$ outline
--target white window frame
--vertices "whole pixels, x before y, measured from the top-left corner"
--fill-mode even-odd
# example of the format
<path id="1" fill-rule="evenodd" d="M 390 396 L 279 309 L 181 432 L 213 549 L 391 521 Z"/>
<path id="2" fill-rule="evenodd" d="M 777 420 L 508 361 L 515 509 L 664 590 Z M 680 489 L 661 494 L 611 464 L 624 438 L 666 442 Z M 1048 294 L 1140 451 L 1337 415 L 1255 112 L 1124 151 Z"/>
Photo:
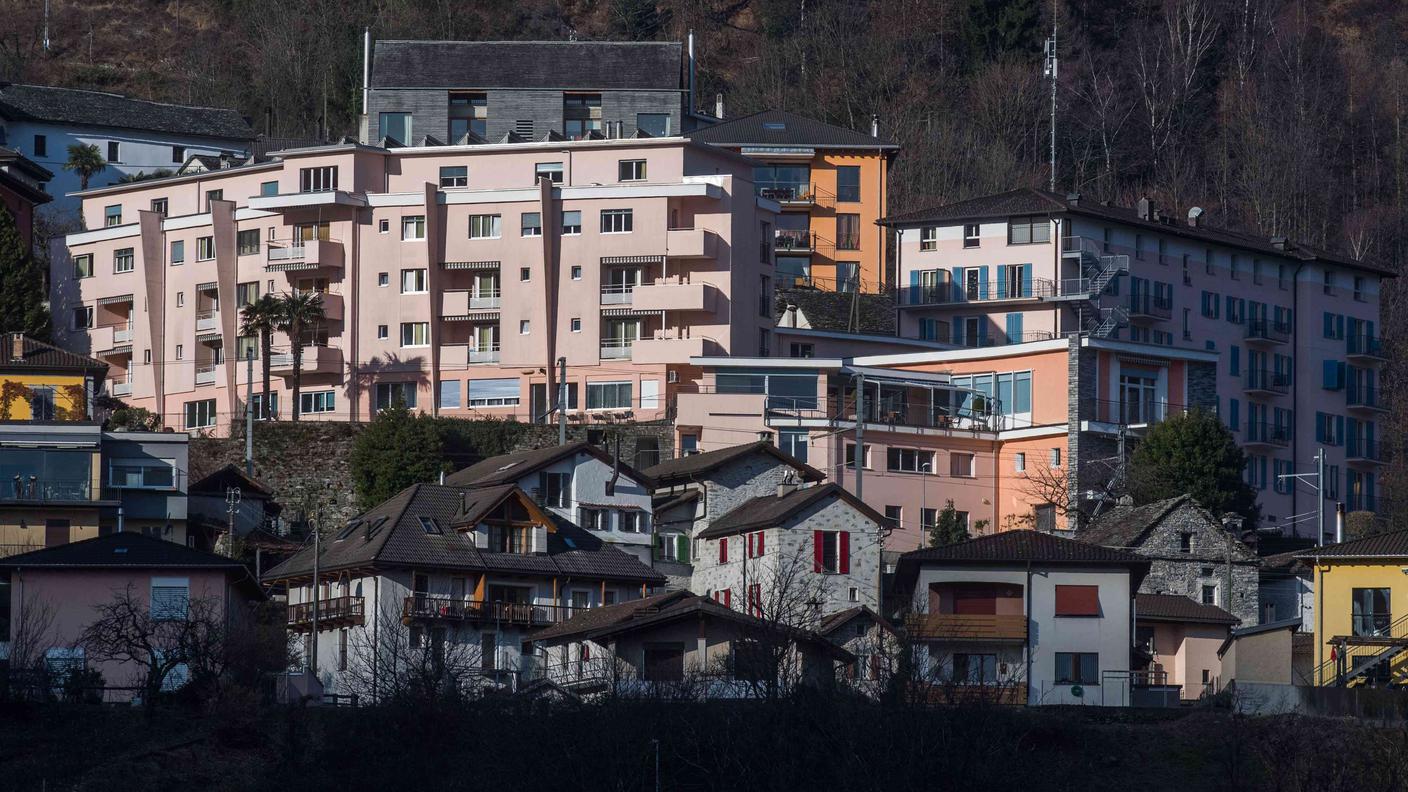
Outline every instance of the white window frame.
<path id="1" fill-rule="evenodd" d="M 602 234 L 622 234 L 633 233 L 633 209 L 627 208 L 625 209 L 604 209 L 600 211 L 600 225 Z"/>
<path id="2" fill-rule="evenodd" d="M 564 210 L 562 214 L 562 234 L 565 236 L 581 235 L 581 210 Z M 571 224 L 569 221 L 569 215 L 577 221 Z"/>
<path id="3" fill-rule="evenodd" d="M 336 399 L 335 390 L 304 392 L 300 394 L 300 414 L 329 413 L 335 411 Z"/>
<path id="4" fill-rule="evenodd" d="M 618 160 L 618 182 L 642 182 L 647 180 L 647 161 L 643 159 Z"/>
<path id="5" fill-rule="evenodd" d="M 921 252 L 937 250 L 938 230 L 937 226 L 928 226 L 920 228 L 920 235 L 919 248 Z"/>
<path id="6" fill-rule="evenodd" d="M 425 241 L 426 237 L 426 217 L 423 215 L 414 215 L 401 217 L 401 237 L 403 241 Z"/>
<path id="7" fill-rule="evenodd" d="M 502 218 L 500 214 L 469 215 L 468 226 L 469 239 L 501 239 L 501 224 Z"/>
<path id="8" fill-rule="evenodd" d="M 424 268 L 410 268 L 401 270 L 401 294 L 423 294 L 428 293 L 428 270 Z"/>
<path id="9" fill-rule="evenodd" d="M 427 322 L 401 322 L 400 327 L 400 347 L 405 348 L 421 348 L 430 346 L 429 329 L 431 323 Z M 410 342 L 406 341 L 410 337 Z"/>
<path id="10" fill-rule="evenodd" d="M 522 237 L 539 237 L 543 234 L 541 212 L 524 212 L 520 214 L 520 232 Z M 536 221 L 530 224 L 529 218 L 536 218 Z"/>
<path id="11" fill-rule="evenodd" d="M 113 266 L 113 272 L 119 274 L 133 272 L 135 269 L 135 248 L 123 248 L 114 251 Z"/>
<path id="12" fill-rule="evenodd" d="M 215 257 L 215 245 L 213 236 L 196 237 L 196 262 L 213 260 Z"/>

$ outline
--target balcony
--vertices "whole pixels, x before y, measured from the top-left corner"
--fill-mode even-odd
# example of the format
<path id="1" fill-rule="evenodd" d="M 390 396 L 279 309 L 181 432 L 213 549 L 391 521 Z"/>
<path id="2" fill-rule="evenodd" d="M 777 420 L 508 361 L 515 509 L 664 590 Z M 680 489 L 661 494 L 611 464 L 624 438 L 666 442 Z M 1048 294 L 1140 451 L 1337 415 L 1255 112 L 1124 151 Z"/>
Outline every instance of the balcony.
<path id="1" fill-rule="evenodd" d="M 483 346 L 476 348 L 468 348 L 467 352 L 468 364 L 485 364 L 498 363 L 500 359 L 500 346 L 497 342 L 487 346 Z"/>
<path id="2" fill-rule="evenodd" d="M 1171 416 L 1187 413 L 1187 405 L 1169 403 L 1152 399 L 1140 402 L 1112 400 L 1094 400 L 1093 405 L 1094 418 L 1088 419 L 1096 423 L 1109 424 L 1124 427 L 1146 427 L 1163 422 Z"/>
<path id="3" fill-rule="evenodd" d="M 93 354 L 98 355 L 113 353 L 117 350 L 121 349 L 123 353 L 129 354 L 133 336 L 133 326 L 130 322 L 119 324 L 94 327 L 89 330 L 90 348 Z"/>
<path id="4" fill-rule="evenodd" d="M 478 293 L 468 289 L 454 289 L 441 292 L 440 299 L 440 318 L 447 319 L 466 316 L 474 311 L 498 310 L 501 306 L 500 290 L 482 290 Z"/>
<path id="5" fill-rule="evenodd" d="M 1290 427 L 1263 421 L 1248 421 L 1243 445 L 1284 448 L 1289 446 L 1292 432 Z"/>
<path id="6" fill-rule="evenodd" d="M 1357 412 L 1382 412 L 1388 409 L 1378 397 L 1377 389 L 1373 384 L 1359 383 L 1351 381 L 1346 389 L 1346 407 Z"/>
<path id="7" fill-rule="evenodd" d="M 414 595 L 403 598 L 402 620 L 439 620 L 455 622 L 488 622 L 529 627 L 547 626 L 569 619 L 575 610 L 569 606 L 490 601 L 420 595 Z"/>
<path id="8" fill-rule="evenodd" d="M 757 197 L 775 201 L 785 207 L 809 207 L 815 205 L 830 205 L 834 203 L 834 196 L 808 182 L 768 180 L 754 183 Z"/>
<path id="9" fill-rule="evenodd" d="M 1346 463 L 1354 465 L 1380 465 L 1384 462 L 1379 446 L 1374 438 L 1361 436 L 1350 438 L 1346 446 Z"/>
<path id="10" fill-rule="evenodd" d="M 67 478 L 46 479 L 38 476 L 15 475 L 12 479 L 0 482 L 0 501 L 15 503 L 70 504 L 95 502 L 94 493 L 91 481 L 87 479 Z"/>
<path id="11" fill-rule="evenodd" d="M 130 396 L 132 389 L 132 379 L 130 371 L 124 379 L 115 379 L 110 381 L 109 391 L 114 396 L 120 397 L 123 396 Z"/>
<path id="12" fill-rule="evenodd" d="M 1132 294 L 1130 298 L 1128 309 L 1129 316 L 1132 321 L 1166 321 L 1172 318 L 1172 304 L 1171 299 L 1149 294 Z"/>
<path id="13" fill-rule="evenodd" d="M 632 347 L 635 341 L 629 338 L 621 339 L 604 338 L 601 342 L 600 349 L 600 358 L 604 360 L 632 360 Z"/>
<path id="14" fill-rule="evenodd" d="M 636 340 L 629 350 L 629 357 L 634 362 L 646 364 L 677 364 L 686 362 L 691 357 L 709 356 L 713 350 L 713 342 L 703 337 L 660 337 L 656 338 Z"/>
<path id="15" fill-rule="evenodd" d="M 699 228 L 688 228 L 684 229 L 667 229 L 666 254 L 668 258 L 679 259 L 715 259 L 717 254 L 718 237 L 714 232 Z"/>
<path id="16" fill-rule="evenodd" d="M 492 346 L 477 348 L 470 344 L 444 344 L 440 346 L 440 367 L 448 369 L 462 368 L 472 365 L 498 363 L 500 358 L 500 347 L 495 342 Z"/>
<path id="17" fill-rule="evenodd" d="M 633 293 L 637 285 L 631 284 L 602 285 L 600 292 L 600 305 L 631 305 L 633 301 Z"/>
<path id="18" fill-rule="evenodd" d="M 1383 347 L 1382 338 L 1365 334 L 1356 334 L 1348 337 L 1346 357 L 1358 363 L 1373 362 L 1382 362 L 1388 359 Z"/>
<path id="19" fill-rule="evenodd" d="M 311 240 L 272 240 L 268 241 L 265 267 L 266 271 L 290 271 L 314 269 L 322 267 L 342 267 L 342 243 L 337 240 Z"/>
<path id="20" fill-rule="evenodd" d="M 201 385 L 214 384 L 216 380 L 217 364 L 205 364 L 196 366 L 195 373 L 195 385 Z"/>
<path id="21" fill-rule="evenodd" d="M 804 252 L 808 253 L 814 251 L 817 238 L 807 230 L 778 229 L 775 231 L 774 248 L 775 252 L 786 252 L 795 253 Z"/>
<path id="22" fill-rule="evenodd" d="M 1022 615 L 932 614 L 911 616 L 906 623 L 908 634 L 913 639 L 930 641 L 1025 642 L 1027 637 L 1027 617 Z"/>
<path id="23" fill-rule="evenodd" d="M 321 297 L 324 315 L 324 319 L 331 321 L 342 321 L 344 318 L 344 298 L 340 293 L 326 292 L 322 292 Z"/>
<path id="24" fill-rule="evenodd" d="M 335 347 L 313 345 L 303 347 L 302 351 L 301 370 L 303 374 L 338 373 L 342 368 L 342 349 Z M 292 376 L 294 368 L 293 355 L 289 353 L 279 353 L 270 355 L 270 370 L 273 375 Z"/>
<path id="25" fill-rule="evenodd" d="M 640 285 L 635 287 L 631 303 L 634 308 L 645 310 L 699 311 L 712 312 L 715 308 L 717 289 L 710 283 L 687 283 L 658 281 L 653 284 Z"/>
<path id="26" fill-rule="evenodd" d="M 205 333 L 218 332 L 219 328 L 219 317 L 218 312 L 211 310 L 197 312 L 195 327 L 197 333 Z"/>
<path id="27" fill-rule="evenodd" d="M 1289 341 L 1290 331 L 1289 325 L 1285 323 L 1272 321 L 1263 317 L 1250 319 L 1247 322 L 1244 339 L 1250 343 L 1273 344 L 1284 344 Z"/>
<path id="28" fill-rule="evenodd" d="M 943 282 L 936 284 L 907 287 L 901 302 L 906 305 L 937 305 L 1035 300 L 1039 293 L 1034 282 L 962 284 Z"/>
<path id="29" fill-rule="evenodd" d="M 362 624 L 365 614 L 364 598 L 359 596 L 343 596 L 323 599 L 317 602 L 318 630 Z M 287 624 L 290 629 L 301 630 L 310 630 L 312 626 L 314 606 L 312 602 L 289 604 L 287 612 Z"/>
<path id="30" fill-rule="evenodd" d="M 1253 369 L 1248 369 L 1245 384 L 1245 390 L 1249 395 L 1268 396 L 1276 396 L 1288 394 L 1290 385 L 1290 376 L 1284 373 Z"/>

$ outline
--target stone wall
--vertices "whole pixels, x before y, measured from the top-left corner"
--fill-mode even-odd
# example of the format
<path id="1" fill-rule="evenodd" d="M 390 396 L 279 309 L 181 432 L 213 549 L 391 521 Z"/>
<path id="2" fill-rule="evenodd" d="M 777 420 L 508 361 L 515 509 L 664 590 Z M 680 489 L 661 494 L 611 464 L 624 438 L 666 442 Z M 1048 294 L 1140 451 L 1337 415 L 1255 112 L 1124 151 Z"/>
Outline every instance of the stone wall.
<path id="1" fill-rule="evenodd" d="M 1259 618 L 1259 563 L 1253 551 L 1233 537 L 1199 508 L 1185 504 L 1166 516 L 1135 551 L 1152 560 L 1151 570 L 1140 586 L 1140 592 L 1182 595 L 1201 602 L 1203 585 L 1217 586 L 1217 605 L 1239 618 L 1243 626 L 1255 625 Z M 1182 534 L 1191 534 L 1191 552 L 1182 552 Z"/>

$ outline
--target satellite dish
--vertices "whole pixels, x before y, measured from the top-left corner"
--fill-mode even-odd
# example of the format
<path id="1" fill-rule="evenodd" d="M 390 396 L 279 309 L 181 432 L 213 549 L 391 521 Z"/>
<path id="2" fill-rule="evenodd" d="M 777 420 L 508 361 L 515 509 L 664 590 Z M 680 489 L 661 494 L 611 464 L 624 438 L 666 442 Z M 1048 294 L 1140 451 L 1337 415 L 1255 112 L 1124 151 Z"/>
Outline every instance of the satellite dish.
<path id="1" fill-rule="evenodd" d="M 1083 698 L 1083 687 L 1080 685 L 1072 685 L 1071 690 L 1071 695 L 1076 698 Z"/>

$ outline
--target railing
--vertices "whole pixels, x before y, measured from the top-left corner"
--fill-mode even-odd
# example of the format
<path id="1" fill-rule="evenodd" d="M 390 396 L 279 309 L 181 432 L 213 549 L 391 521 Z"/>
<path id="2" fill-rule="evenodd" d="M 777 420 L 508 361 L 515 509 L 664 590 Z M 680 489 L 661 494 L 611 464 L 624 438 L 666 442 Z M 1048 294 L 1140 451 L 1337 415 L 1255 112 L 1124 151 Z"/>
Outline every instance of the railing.
<path id="1" fill-rule="evenodd" d="M 17 475 L 8 482 L 0 482 L 0 498 L 16 501 L 51 502 L 79 502 L 91 500 L 92 490 L 91 482 L 86 479 L 59 479 L 47 480 L 34 476 L 24 477 Z"/>
<path id="2" fill-rule="evenodd" d="M 1172 302 L 1171 298 L 1144 293 L 1130 295 L 1129 314 L 1134 316 L 1167 320 L 1172 317 Z"/>
<path id="3" fill-rule="evenodd" d="M 814 204 L 824 202 L 825 199 L 835 197 L 808 182 L 776 181 L 760 181 L 755 183 L 755 191 L 759 197 L 785 204 Z"/>
<path id="4" fill-rule="evenodd" d="M 601 340 L 600 355 L 601 359 L 629 359 L 631 355 L 631 349 L 635 339 L 629 338 L 607 338 Z"/>
<path id="5" fill-rule="evenodd" d="M 114 326 L 113 331 L 113 339 L 114 343 L 124 343 L 132 341 L 133 323 L 129 320 L 128 322 Z"/>
<path id="6" fill-rule="evenodd" d="M 1258 318 L 1248 319 L 1244 339 L 1255 341 L 1265 341 L 1275 343 L 1285 343 L 1289 340 L 1290 326 L 1286 323 L 1264 318 Z"/>
<path id="7" fill-rule="evenodd" d="M 1288 446 L 1291 438 L 1291 427 L 1263 421 L 1249 421 L 1246 428 L 1246 442 L 1250 443 L 1267 444 L 1282 447 Z"/>
<path id="8" fill-rule="evenodd" d="M 1350 437 L 1347 444 L 1346 458 L 1350 460 L 1376 462 L 1382 461 L 1376 439 L 1365 437 Z"/>
<path id="9" fill-rule="evenodd" d="M 934 640 L 1010 640 L 1021 641 L 1027 638 L 1027 617 L 1022 615 L 928 614 L 913 615 L 905 622 L 911 638 Z"/>
<path id="10" fill-rule="evenodd" d="M 486 347 L 478 348 L 470 348 L 468 351 L 468 363 L 495 363 L 499 361 L 500 357 L 500 344 L 496 342 Z"/>
<path id="11" fill-rule="evenodd" d="M 110 387 L 111 393 L 115 396 L 123 396 L 130 395 L 132 388 L 132 377 L 131 372 L 128 372 L 125 378 L 120 380 L 116 379 L 110 381 L 111 385 Z"/>
<path id="12" fill-rule="evenodd" d="M 616 285 L 602 286 L 600 292 L 600 304 L 607 305 L 629 304 L 632 299 L 632 294 L 635 288 L 634 284 L 624 284 L 622 285 Z"/>
<path id="13" fill-rule="evenodd" d="M 402 613 L 403 619 L 441 619 L 457 621 L 470 621 L 493 622 L 529 626 L 545 626 L 570 619 L 576 610 L 570 606 L 465 599 L 459 598 L 414 594 L 404 598 Z"/>
<path id="14" fill-rule="evenodd" d="M 1346 406 L 1377 409 L 1379 405 L 1375 386 L 1365 383 L 1358 383 L 1351 381 L 1346 389 Z"/>
<path id="15" fill-rule="evenodd" d="M 317 600 L 318 618 L 320 625 L 327 622 L 330 626 L 334 623 L 359 622 L 365 617 L 364 598 L 359 596 L 341 596 Z M 287 614 L 287 622 L 289 626 L 312 625 L 314 602 L 289 604 Z"/>
<path id="16" fill-rule="evenodd" d="M 1389 665 L 1408 648 L 1408 616 L 1401 616 L 1396 619 L 1390 614 L 1373 613 L 1352 615 L 1351 634 L 1328 637 L 1327 643 L 1334 649 L 1326 653 L 1329 657 L 1313 672 L 1312 682 L 1317 685 L 1347 686 L 1358 677 L 1371 675 L 1386 683 L 1391 675 Z"/>
<path id="17" fill-rule="evenodd" d="M 1262 369 L 1248 369 L 1246 379 L 1246 389 L 1250 391 L 1262 391 L 1280 394 L 1287 394 L 1290 384 L 1290 376 L 1285 373 L 1270 371 Z"/>
<path id="18" fill-rule="evenodd" d="M 1355 334 L 1347 337 L 1347 354 L 1354 356 L 1372 357 L 1381 359 L 1385 357 L 1381 338 L 1365 334 Z"/>
<path id="19" fill-rule="evenodd" d="M 216 312 L 211 309 L 206 311 L 201 311 L 196 313 L 196 332 L 204 332 L 214 330 L 216 326 Z"/>
<path id="20" fill-rule="evenodd" d="M 1117 400 L 1094 400 L 1094 416 L 1091 420 L 1101 423 L 1109 423 L 1124 426 L 1135 426 L 1161 423 L 1171 416 L 1185 414 L 1188 410 L 1187 405 L 1155 401 L 1129 402 Z"/>
<path id="21" fill-rule="evenodd" d="M 901 303 L 908 305 L 926 305 L 1002 301 L 1032 299 L 1036 296 L 1033 283 L 1006 283 L 1000 288 L 992 282 L 972 285 L 944 282 L 938 284 L 904 288 Z"/>
<path id="22" fill-rule="evenodd" d="M 8 544 L 0 544 L 0 558 L 13 556 L 42 549 L 46 546 L 42 543 L 10 543 Z"/>
<path id="23" fill-rule="evenodd" d="M 197 385 L 214 383 L 216 379 L 216 375 L 217 365 L 201 365 L 196 367 L 195 372 L 195 382 Z"/>
<path id="24" fill-rule="evenodd" d="M 807 230 L 776 229 L 775 234 L 775 250 L 782 251 L 814 251 L 815 237 Z"/>
<path id="25" fill-rule="evenodd" d="M 469 299 L 469 306 L 472 310 L 495 309 L 500 307 L 501 301 L 500 290 L 496 288 L 492 289 L 482 290 L 477 294 L 471 293 Z"/>

